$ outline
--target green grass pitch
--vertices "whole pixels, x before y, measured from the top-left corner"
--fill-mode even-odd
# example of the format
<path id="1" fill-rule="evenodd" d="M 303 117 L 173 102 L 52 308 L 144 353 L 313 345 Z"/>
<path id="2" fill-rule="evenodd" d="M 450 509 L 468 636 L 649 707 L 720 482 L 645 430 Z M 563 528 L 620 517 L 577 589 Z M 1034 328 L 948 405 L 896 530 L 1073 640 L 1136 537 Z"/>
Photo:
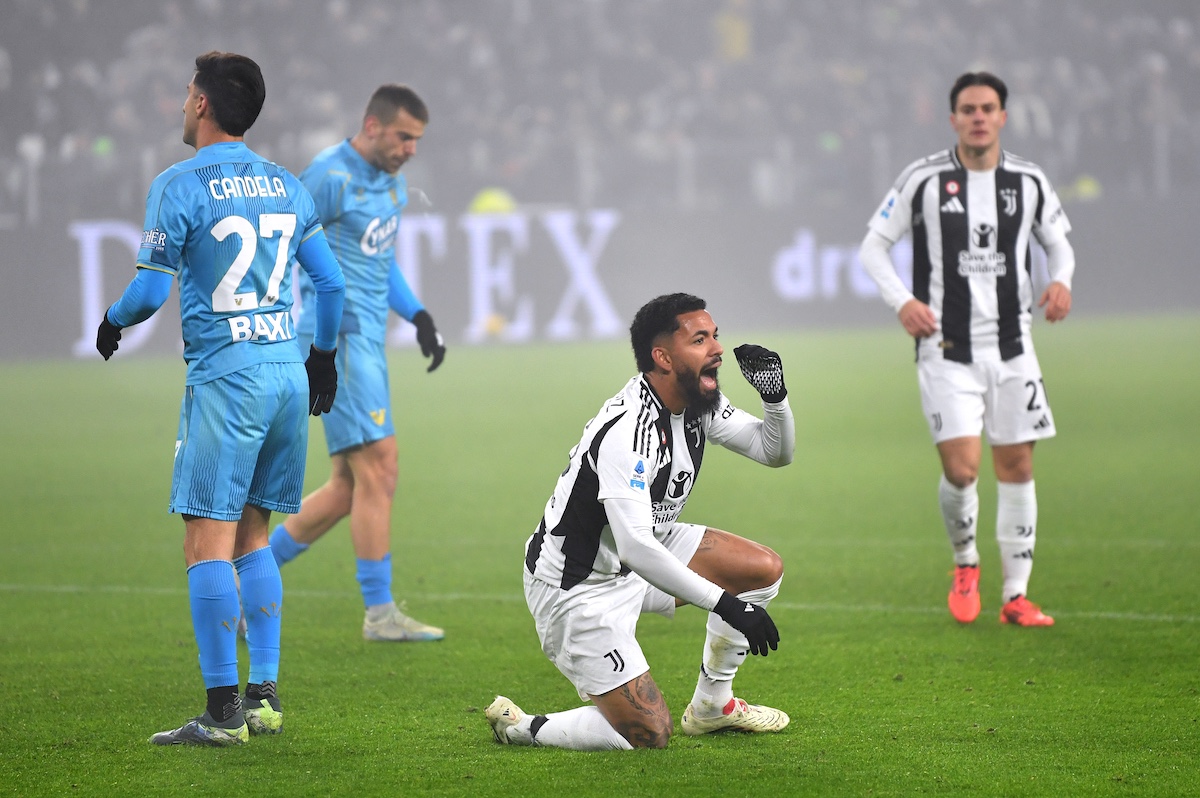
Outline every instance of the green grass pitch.
<path id="1" fill-rule="evenodd" d="M 779 736 L 675 737 L 666 750 L 592 754 L 495 746 L 481 711 L 498 691 L 535 713 L 575 707 L 574 690 L 542 655 L 520 591 L 522 548 L 584 423 L 634 372 L 625 343 L 452 348 L 441 371 L 427 376 L 415 351 L 395 354 L 391 365 L 402 473 L 393 524 L 396 592 L 413 614 L 448 630 L 441 644 L 364 643 L 351 548 L 344 524 L 284 570 L 286 605 L 281 681 L 287 731 L 234 750 L 156 748 L 145 739 L 201 710 L 203 696 L 185 593 L 181 521 L 165 513 L 183 372 L 179 361 L 121 357 L 107 363 L 0 363 L 0 795 L 547 795 L 658 796 L 783 795 L 1195 795 L 1200 789 L 1200 518 L 1195 497 L 1200 480 L 1200 316 L 1080 318 L 1035 332 L 1060 435 L 1038 446 L 1039 540 L 1031 597 L 1058 619 L 1052 630 L 1000 627 L 994 478 L 986 462 L 980 479 L 983 614 L 974 625 L 958 627 L 944 609 L 951 561 L 936 509 L 937 463 L 920 415 L 911 348 L 899 330 L 763 333 L 724 330 L 726 346 L 749 340 L 776 347 L 783 357 L 798 432 L 796 463 L 775 471 L 713 449 L 684 518 L 729 530 L 774 546 L 787 564 L 782 593 L 770 609 L 783 634 L 779 652 L 747 663 L 735 684 L 739 696 L 785 708 L 793 724 Z M 676 720 L 692 693 L 703 636 L 703 613 L 685 608 L 674 621 L 647 617 L 639 635 Z M 722 372 L 725 390 L 740 407 L 758 408 L 731 355 Z M 329 473 L 319 423 L 313 423 L 308 488 Z"/>

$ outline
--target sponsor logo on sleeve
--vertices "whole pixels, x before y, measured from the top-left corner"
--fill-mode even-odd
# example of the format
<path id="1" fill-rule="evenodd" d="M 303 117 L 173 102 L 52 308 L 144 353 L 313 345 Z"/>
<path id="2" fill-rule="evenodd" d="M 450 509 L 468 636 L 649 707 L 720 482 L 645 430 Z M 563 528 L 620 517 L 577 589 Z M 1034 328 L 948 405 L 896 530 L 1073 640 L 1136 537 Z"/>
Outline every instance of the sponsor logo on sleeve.
<path id="1" fill-rule="evenodd" d="M 150 249 L 156 252 L 163 252 L 165 248 L 166 238 L 166 233 L 156 228 L 142 232 L 141 247 Z"/>

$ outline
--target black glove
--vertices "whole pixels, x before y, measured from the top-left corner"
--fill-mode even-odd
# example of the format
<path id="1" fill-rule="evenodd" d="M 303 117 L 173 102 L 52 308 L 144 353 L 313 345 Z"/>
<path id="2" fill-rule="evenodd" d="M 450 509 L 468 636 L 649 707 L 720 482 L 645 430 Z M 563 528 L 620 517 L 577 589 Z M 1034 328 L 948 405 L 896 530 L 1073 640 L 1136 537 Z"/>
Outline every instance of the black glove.
<path id="1" fill-rule="evenodd" d="M 431 363 L 426 372 L 431 372 L 438 368 L 444 359 L 446 349 L 442 335 L 438 332 L 430 315 L 425 309 L 416 313 L 412 320 L 416 328 L 416 336 L 423 356 L 432 357 Z"/>
<path id="2" fill-rule="evenodd" d="M 310 345 L 310 352 L 305 364 L 309 385 L 309 406 L 311 415 L 315 416 L 331 411 L 337 389 L 337 374 L 335 360 L 336 349 L 326 352 L 321 351 Z"/>
<path id="3" fill-rule="evenodd" d="M 97 331 L 96 346 L 97 350 L 103 357 L 106 362 L 119 347 L 119 342 L 121 338 L 121 328 L 111 323 L 106 311 Z"/>
<path id="4" fill-rule="evenodd" d="M 768 646 L 772 651 L 778 648 L 779 634 L 773 621 L 765 609 L 746 602 L 726 591 L 722 594 L 713 611 L 727 623 L 746 636 L 751 654 L 768 656 Z"/>
<path id="5" fill-rule="evenodd" d="M 733 350 L 744 378 L 759 392 L 764 402 L 774 403 L 781 401 L 786 397 L 787 391 L 784 382 L 781 360 L 778 354 L 761 346 L 750 344 L 743 344 Z"/>

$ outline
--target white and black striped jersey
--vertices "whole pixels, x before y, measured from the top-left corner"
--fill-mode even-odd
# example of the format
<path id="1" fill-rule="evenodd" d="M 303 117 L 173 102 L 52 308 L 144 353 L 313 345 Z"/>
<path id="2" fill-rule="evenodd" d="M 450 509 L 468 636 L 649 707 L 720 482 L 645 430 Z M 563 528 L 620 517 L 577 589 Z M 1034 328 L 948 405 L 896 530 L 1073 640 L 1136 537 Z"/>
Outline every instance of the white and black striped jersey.
<path id="1" fill-rule="evenodd" d="M 788 401 L 764 405 L 765 421 L 731 405 L 723 394 L 715 412 L 700 414 L 690 409 L 675 416 L 665 407 L 643 374 L 636 376 L 585 425 L 581 441 L 569 452 L 569 463 L 560 476 L 536 530 L 526 543 L 526 569 L 535 577 L 564 589 L 611 580 L 628 571 L 622 564 L 604 506 L 604 500 L 634 500 L 637 504 L 636 525 L 652 528 L 657 547 L 679 517 L 696 482 L 708 440 L 770 466 L 790 463 L 794 447 L 794 423 Z"/>
<path id="2" fill-rule="evenodd" d="M 1071 228 L 1058 197 L 1039 166 L 1003 151 L 996 169 L 989 171 L 967 171 L 952 148 L 914 162 L 904 170 L 869 223 L 869 228 L 894 244 L 911 230 L 913 247 L 913 296 L 928 305 L 940 321 L 940 332 L 919 341 L 920 356 L 934 356 L 939 349 L 945 359 L 963 363 L 985 360 L 1007 360 L 1033 348 L 1030 333 L 1034 298 L 1030 254 L 1031 234 L 1047 249 L 1065 239 Z"/>

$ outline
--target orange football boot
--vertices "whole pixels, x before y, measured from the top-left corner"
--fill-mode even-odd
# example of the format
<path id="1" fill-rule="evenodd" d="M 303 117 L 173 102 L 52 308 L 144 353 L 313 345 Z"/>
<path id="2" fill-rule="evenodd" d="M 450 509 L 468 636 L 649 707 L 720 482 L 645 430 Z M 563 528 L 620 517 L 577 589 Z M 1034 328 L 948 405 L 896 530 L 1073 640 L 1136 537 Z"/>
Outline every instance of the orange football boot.
<path id="1" fill-rule="evenodd" d="M 1044 614 L 1038 605 L 1031 602 L 1023 595 L 1019 595 L 1004 605 L 1000 612 L 999 620 L 1003 624 L 1011 623 L 1019 626 L 1030 627 L 1051 626 L 1055 623 L 1052 617 Z"/>
<path id="2" fill-rule="evenodd" d="M 954 579 L 948 598 L 948 606 L 953 617 L 960 623 L 972 623 L 980 613 L 981 604 L 978 586 L 979 580 L 979 565 L 971 566 L 955 566 Z"/>

